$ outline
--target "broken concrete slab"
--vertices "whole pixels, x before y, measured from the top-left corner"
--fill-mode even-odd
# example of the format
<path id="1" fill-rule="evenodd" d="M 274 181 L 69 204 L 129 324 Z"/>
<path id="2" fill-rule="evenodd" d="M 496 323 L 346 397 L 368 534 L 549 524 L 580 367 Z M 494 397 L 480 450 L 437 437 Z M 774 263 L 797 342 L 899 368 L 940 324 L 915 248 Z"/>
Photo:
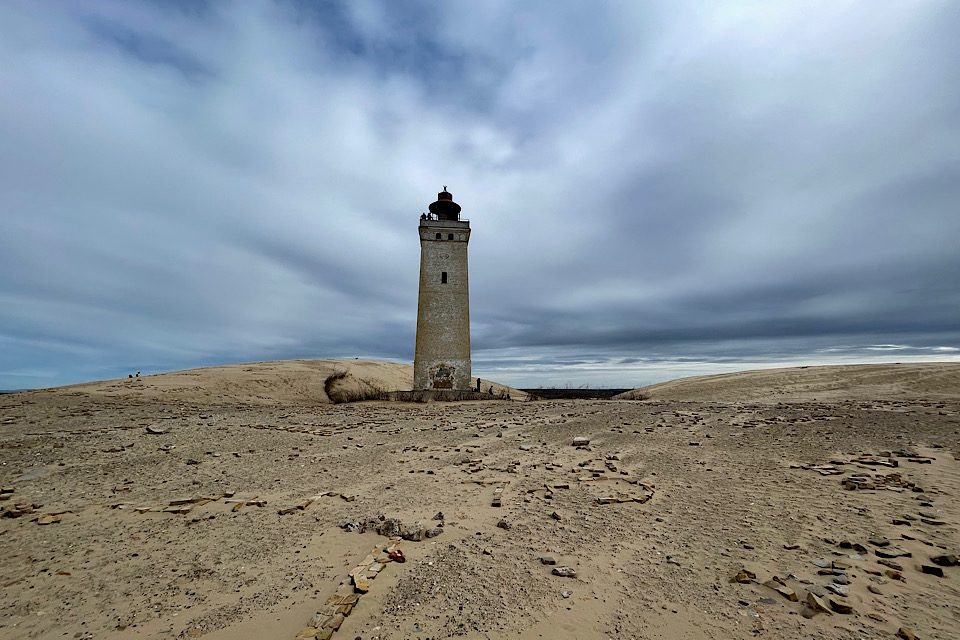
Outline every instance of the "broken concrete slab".
<path id="1" fill-rule="evenodd" d="M 791 602 L 798 602 L 799 598 L 794 590 L 780 583 L 773 580 L 767 580 L 763 585 L 774 590 Z"/>

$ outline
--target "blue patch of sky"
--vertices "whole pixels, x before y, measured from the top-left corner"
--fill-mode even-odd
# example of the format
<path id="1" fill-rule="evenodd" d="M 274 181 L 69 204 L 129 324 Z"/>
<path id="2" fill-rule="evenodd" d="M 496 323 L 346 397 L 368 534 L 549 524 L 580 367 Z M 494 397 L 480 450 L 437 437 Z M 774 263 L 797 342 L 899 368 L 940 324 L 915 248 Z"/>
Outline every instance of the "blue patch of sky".
<path id="1" fill-rule="evenodd" d="M 307 2 L 291 0 L 295 22 L 315 27 L 326 52 L 363 66 L 382 81 L 398 75 L 411 79 L 429 96 L 433 104 L 443 104 L 479 112 L 487 112 L 492 109 L 496 98 L 495 87 L 507 76 L 508 70 L 502 62 L 476 52 L 457 47 L 450 38 L 441 38 L 436 5 L 416 3 L 385 3 L 383 7 L 386 12 L 384 23 L 389 26 L 389 32 L 384 34 L 365 33 L 353 20 L 346 1 Z"/>
<path id="2" fill-rule="evenodd" d="M 88 14 L 80 17 L 82 23 L 92 35 L 144 63 L 151 65 L 167 66 L 176 69 L 190 80 L 198 80 L 210 74 L 211 70 L 195 57 L 173 43 L 155 34 L 136 30 L 120 22 L 97 15 Z"/>

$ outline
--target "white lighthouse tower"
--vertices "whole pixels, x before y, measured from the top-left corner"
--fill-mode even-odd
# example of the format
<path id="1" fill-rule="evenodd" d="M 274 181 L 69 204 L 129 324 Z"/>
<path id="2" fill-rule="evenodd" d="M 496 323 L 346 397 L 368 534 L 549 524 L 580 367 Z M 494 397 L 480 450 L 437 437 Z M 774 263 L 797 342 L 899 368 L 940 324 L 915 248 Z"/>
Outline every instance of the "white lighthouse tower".
<path id="1" fill-rule="evenodd" d="M 470 235 L 469 221 L 460 219 L 461 207 L 453 201 L 445 185 L 436 202 L 429 206 L 430 213 L 421 215 L 419 230 L 421 253 L 418 312 L 414 369 L 414 390 L 433 389 L 467 390 L 472 389 L 467 248 Z"/>

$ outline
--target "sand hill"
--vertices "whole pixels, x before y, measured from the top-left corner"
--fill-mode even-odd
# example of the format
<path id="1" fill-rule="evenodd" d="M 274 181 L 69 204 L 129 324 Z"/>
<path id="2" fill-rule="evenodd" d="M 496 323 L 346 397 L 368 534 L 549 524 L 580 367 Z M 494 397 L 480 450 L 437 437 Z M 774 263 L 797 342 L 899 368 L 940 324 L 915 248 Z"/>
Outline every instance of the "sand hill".
<path id="1" fill-rule="evenodd" d="M 709 397 L 710 402 L 584 400 L 330 403 L 326 389 L 410 387 L 410 366 L 350 360 L 255 363 L 1 395 L 0 405 L 0 639 L 387 640 L 458 638 L 465 640 L 601 640 L 635 638 L 670 640 L 892 640 L 902 627 L 924 640 L 960 639 L 960 400 L 955 394 L 958 364 L 834 367 L 754 372 L 664 383 Z M 857 400 L 920 393 L 930 397 Z"/>
<path id="2" fill-rule="evenodd" d="M 85 383 L 59 389 L 99 396 L 136 400 L 214 404 L 268 405 L 312 405 L 367 397 L 374 398 L 377 393 L 411 389 L 413 384 L 413 366 L 401 363 L 346 359 L 325 359 L 257 362 L 186 370 L 133 378 Z M 492 386 L 495 392 L 506 391 L 519 398 L 523 393 L 500 384 L 484 380 L 481 387 L 485 390 Z"/>
<path id="3" fill-rule="evenodd" d="M 960 363 L 928 363 L 817 366 L 747 371 L 724 374 L 684 378 L 642 387 L 617 396 L 618 399 L 651 399 L 656 400 L 746 402 L 785 401 L 803 402 L 815 400 L 891 400 L 927 398 L 957 399 L 960 395 Z"/>

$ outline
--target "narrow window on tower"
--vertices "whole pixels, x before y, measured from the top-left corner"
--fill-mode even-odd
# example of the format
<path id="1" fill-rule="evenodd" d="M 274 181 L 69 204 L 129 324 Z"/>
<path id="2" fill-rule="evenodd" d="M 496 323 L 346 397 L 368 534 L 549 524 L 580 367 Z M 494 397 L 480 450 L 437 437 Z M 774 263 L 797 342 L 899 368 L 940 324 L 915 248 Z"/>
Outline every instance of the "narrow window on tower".
<path id="1" fill-rule="evenodd" d="M 453 240 L 454 238 L 453 234 L 451 233 L 452 234 L 448 234 L 448 240 Z"/>
<path id="2" fill-rule="evenodd" d="M 441 239 L 442 235 L 441 233 L 436 233 L 436 238 L 437 240 Z"/>
<path id="3" fill-rule="evenodd" d="M 442 272 L 441 275 L 441 283 L 446 284 L 447 282 L 447 272 Z"/>

